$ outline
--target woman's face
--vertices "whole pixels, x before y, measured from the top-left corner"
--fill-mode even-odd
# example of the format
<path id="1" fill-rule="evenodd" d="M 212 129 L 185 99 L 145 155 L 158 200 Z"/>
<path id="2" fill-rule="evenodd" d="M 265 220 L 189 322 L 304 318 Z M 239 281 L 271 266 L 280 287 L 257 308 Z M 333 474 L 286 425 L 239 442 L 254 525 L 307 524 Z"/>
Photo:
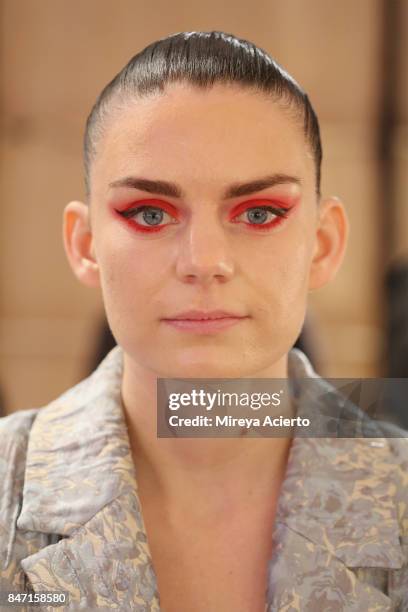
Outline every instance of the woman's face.
<path id="1" fill-rule="evenodd" d="M 108 320 L 117 341 L 131 360 L 163 377 L 225 376 L 229 377 L 254 376 L 283 360 L 299 334 L 304 319 L 308 290 L 313 284 L 312 263 L 319 246 L 319 209 L 315 192 L 315 164 L 301 128 L 290 113 L 260 94 L 236 87 L 217 85 L 206 92 L 178 82 L 168 87 L 165 93 L 135 101 L 114 112 L 99 143 L 91 174 L 90 250 L 102 289 Z M 188 321 L 192 316 L 190 311 L 199 311 L 197 316 L 221 318 L 218 322 Z M 228 318 L 215 311 L 231 314 Z"/>

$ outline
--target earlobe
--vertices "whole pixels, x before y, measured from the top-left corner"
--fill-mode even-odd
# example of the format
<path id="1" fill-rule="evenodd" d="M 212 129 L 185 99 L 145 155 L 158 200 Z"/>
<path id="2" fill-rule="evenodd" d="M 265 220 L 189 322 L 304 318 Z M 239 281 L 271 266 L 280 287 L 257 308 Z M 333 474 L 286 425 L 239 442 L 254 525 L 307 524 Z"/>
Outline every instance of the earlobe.
<path id="1" fill-rule="evenodd" d="M 318 224 L 316 229 L 315 246 L 309 277 L 309 289 L 316 289 L 322 287 L 334 278 L 341 265 L 344 255 L 346 247 L 348 234 L 348 222 L 344 207 L 341 201 L 337 198 L 333 197 L 321 202 Z"/>
<path id="2" fill-rule="evenodd" d="M 99 267 L 95 257 L 93 245 L 93 238 L 89 216 L 89 208 L 85 203 L 75 201 L 69 203 L 64 210 L 63 237 L 65 250 L 68 260 L 73 271 L 77 278 L 84 284 L 90 287 L 100 287 L 99 274 Z"/>

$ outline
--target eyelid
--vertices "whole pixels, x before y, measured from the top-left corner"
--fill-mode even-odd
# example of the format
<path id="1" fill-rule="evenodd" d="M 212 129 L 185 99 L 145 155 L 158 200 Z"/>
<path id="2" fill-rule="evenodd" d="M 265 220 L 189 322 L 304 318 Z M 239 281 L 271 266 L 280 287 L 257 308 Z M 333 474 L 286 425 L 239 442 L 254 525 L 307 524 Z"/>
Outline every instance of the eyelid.
<path id="1" fill-rule="evenodd" d="M 137 201 L 134 201 L 123 208 L 119 208 L 118 212 L 123 213 L 128 211 L 135 210 L 146 207 L 159 208 L 178 219 L 180 215 L 176 207 L 169 203 L 159 199 L 155 198 L 151 199 L 149 198 L 145 198 Z"/>
<path id="2" fill-rule="evenodd" d="M 236 204 L 228 214 L 228 218 L 230 222 L 251 208 L 263 207 L 277 210 L 276 216 L 285 217 L 296 207 L 300 200 L 300 195 L 296 197 L 280 196 L 260 196 L 252 198 Z M 157 198 L 151 198 L 147 197 L 133 201 L 125 206 L 118 209 L 115 207 L 116 213 L 133 225 L 138 225 L 141 227 L 147 227 L 152 231 L 158 231 L 172 224 L 171 222 L 155 226 L 151 226 L 139 224 L 130 214 L 126 214 L 127 211 L 135 211 L 135 215 L 139 208 L 140 209 L 152 207 L 160 209 L 171 216 L 178 223 L 183 213 L 175 206 L 170 203 Z M 261 227 L 267 227 L 267 224 Z"/>
<path id="3" fill-rule="evenodd" d="M 297 197 L 282 195 L 284 196 L 263 196 L 253 197 L 252 199 L 243 201 L 233 206 L 232 211 L 234 211 L 238 208 L 249 206 L 269 205 L 281 208 L 290 209 L 297 203 L 298 197 Z M 146 197 L 135 200 L 123 207 L 119 206 L 121 213 L 129 209 L 138 208 L 144 206 L 161 207 L 165 210 L 174 214 L 178 214 L 180 207 L 158 198 L 152 198 Z"/>

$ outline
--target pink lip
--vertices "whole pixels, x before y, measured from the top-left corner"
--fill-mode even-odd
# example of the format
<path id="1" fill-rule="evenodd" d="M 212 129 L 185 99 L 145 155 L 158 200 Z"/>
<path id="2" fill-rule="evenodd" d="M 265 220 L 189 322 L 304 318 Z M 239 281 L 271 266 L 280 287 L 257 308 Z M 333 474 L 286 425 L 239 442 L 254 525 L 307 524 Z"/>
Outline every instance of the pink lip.
<path id="1" fill-rule="evenodd" d="M 231 312 L 220 310 L 207 311 L 193 310 L 189 310 L 170 317 L 166 318 L 166 320 L 205 320 L 212 319 L 210 320 L 225 318 L 244 318 L 243 315 L 239 315 Z"/>
<path id="2" fill-rule="evenodd" d="M 187 331 L 204 334 L 211 333 L 225 329 L 237 324 L 249 317 L 234 314 L 229 312 L 219 310 L 211 311 L 198 311 L 194 310 L 178 314 L 173 317 L 163 319 L 164 322 L 179 330 Z"/>

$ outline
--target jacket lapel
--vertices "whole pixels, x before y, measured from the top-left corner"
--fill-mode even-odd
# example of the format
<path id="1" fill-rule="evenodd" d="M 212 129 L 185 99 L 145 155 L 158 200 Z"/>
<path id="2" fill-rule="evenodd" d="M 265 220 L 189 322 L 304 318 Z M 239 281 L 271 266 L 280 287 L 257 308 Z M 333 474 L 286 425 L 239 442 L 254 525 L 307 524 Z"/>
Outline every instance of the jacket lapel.
<path id="1" fill-rule="evenodd" d="M 278 541 L 270 564 L 269 575 L 267 612 L 316 612 L 321 610 L 336 612 L 392 612 L 395 608 L 388 596 L 375 587 L 363 581 L 337 557 L 329 552 L 326 546 L 320 546 L 309 540 L 307 536 L 296 532 L 281 522 L 277 527 L 275 534 Z"/>
<path id="2" fill-rule="evenodd" d="M 136 495 L 125 494 L 108 504 L 82 527 L 75 531 L 73 535 L 43 549 L 22 561 L 22 565 L 35 591 L 66 591 L 69 595 L 69 605 L 65 609 L 104 610 L 110 609 L 148 611 L 160 611 L 156 579 L 152 565 L 144 528 L 142 524 Z"/>
<path id="3" fill-rule="evenodd" d="M 31 431 L 28 447 L 22 509 L 17 524 L 18 529 L 49 534 L 51 542 L 59 535 L 62 539 L 25 558 L 21 564 L 35 591 L 68 591 L 71 603 L 69 609 L 101 610 L 105 609 L 138 610 L 159 610 L 156 578 L 153 568 L 137 491 L 137 485 L 121 403 L 122 352 L 116 347 L 92 375 L 39 412 Z"/>

